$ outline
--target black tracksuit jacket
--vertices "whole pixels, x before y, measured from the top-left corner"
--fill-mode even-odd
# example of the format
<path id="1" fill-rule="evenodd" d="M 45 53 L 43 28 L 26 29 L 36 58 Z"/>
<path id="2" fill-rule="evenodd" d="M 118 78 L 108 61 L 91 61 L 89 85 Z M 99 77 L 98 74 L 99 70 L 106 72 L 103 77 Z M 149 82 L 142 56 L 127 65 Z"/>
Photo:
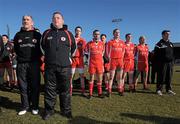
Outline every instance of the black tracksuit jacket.
<path id="1" fill-rule="evenodd" d="M 158 63 L 160 62 L 161 63 L 168 62 L 172 62 L 174 58 L 173 45 L 170 41 L 165 41 L 162 39 L 156 44 L 154 52 L 155 61 Z"/>
<path id="2" fill-rule="evenodd" d="M 51 23 L 51 28 L 47 30 L 43 33 L 41 44 L 42 48 L 44 51 L 45 57 L 45 61 L 46 65 L 57 65 L 63 67 L 67 67 L 71 65 L 71 59 L 72 55 L 74 52 L 76 48 L 76 43 L 74 37 L 71 32 L 66 30 L 64 27 L 60 29 L 55 28 Z M 66 33 L 67 31 L 68 33 L 68 34 Z M 69 33 L 69 37 L 68 35 Z"/>
<path id="3" fill-rule="evenodd" d="M 31 31 L 26 31 L 21 28 L 21 30 L 17 33 L 16 34 L 14 38 L 14 49 L 17 55 L 17 59 L 18 63 L 29 62 L 41 61 L 40 60 L 40 58 L 42 54 L 40 47 L 40 45 L 41 35 L 37 29 L 29 30 Z"/>

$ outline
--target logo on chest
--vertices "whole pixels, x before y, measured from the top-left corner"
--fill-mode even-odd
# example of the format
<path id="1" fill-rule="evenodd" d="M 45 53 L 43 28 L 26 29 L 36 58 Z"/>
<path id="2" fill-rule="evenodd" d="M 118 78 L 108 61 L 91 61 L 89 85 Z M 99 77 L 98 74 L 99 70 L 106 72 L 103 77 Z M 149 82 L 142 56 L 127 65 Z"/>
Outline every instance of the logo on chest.
<path id="1" fill-rule="evenodd" d="M 53 38 L 54 37 L 51 36 L 47 37 L 47 40 L 52 40 Z"/>
<path id="2" fill-rule="evenodd" d="M 37 40 L 36 39 L 32 39 L 33 44 L 34 43 L 37 43 Z"/>
<path id="3" fill-rule="evenodd" d="M 66 38 L 64 37 L 59 38 L 62 40 L 60 41 L 66 41 Z"/>

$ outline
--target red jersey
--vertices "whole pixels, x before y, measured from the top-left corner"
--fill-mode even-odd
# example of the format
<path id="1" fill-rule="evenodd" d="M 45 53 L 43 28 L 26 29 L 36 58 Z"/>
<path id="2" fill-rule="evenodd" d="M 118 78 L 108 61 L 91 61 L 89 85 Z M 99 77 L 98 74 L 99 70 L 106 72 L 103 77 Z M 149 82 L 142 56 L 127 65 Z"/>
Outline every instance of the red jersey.
<path id="1" fill-rule="evenodd" d="M 124 72 L 134 71 L 134 61 L 135 49 L 135 45 L 131 42 L 125 42 L 125 47 L 124 62 Z"/>
<path id="2" fill-rule="evenodd" d="M 108 43 L 108 57 L 112 59 L 113 58 L 123 59 L 125 50 L 125 45 L 123 40 L 115 41 L 117 40 L 110 40 Z"/>
<path id="3" fill-rule="evenodd" d="M 104 48 L 104 43 L 102 41 L 98 41 L 97 44 L 95 41 L 91 41 L 87 43 L 85 50 L 86 53 L 88 53 L 89 59 L 89 65 L 93 65 L 91 64 L 96 65 L 103 64 L 103 60 Z"/>
<path id="4" fill-rule="evenodd" d="M 124 61 L 134 60 L 135 49 L 135 45 L 131 42 L 127 43 L 129 42 L 125 42 L 125 50 L 124 57 Z"/>
<path id="5" fill-rule="evenodd" d="M 136 53 L 138 56 L 138 62 L 142 62 L 140 61 L 144 62 L 142 61 L 148 61 L 148 52 L 149 54 L 148 46 L 147 45 L 143 45 L 139 44 L 136 48 Z"/>
<path id="6" fill-rule="evenodd" d="M 77 46 L 77 48 L 75 52 L 73 57 L 83 57 L 84 53 L 84 51 L 86 43 L 85 39 L 84 39 L 80 37 L 81 38 L 75 38 Z"/>

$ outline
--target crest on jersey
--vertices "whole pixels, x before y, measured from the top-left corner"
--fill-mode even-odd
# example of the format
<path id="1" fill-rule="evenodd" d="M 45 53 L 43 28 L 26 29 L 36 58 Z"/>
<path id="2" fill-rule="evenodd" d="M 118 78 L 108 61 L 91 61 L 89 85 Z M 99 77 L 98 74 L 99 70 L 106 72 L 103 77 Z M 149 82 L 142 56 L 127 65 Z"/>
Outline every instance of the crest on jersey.
<path id="1" fill-rule="evenodd" d="M 32 39 L 33 44 L 34 43 L 37 43 L 37 40 L 36 39 Z"/>
<path id="2" fill-rule="evenodd" d="M 7 50 L 10 50 L 10 47 L 7 47 Z"/>
<path id="3" fill-rule="evenodd" d="M 66 38 L 65 37 L 61 37 L 61 41 L 66 41 Z"/>

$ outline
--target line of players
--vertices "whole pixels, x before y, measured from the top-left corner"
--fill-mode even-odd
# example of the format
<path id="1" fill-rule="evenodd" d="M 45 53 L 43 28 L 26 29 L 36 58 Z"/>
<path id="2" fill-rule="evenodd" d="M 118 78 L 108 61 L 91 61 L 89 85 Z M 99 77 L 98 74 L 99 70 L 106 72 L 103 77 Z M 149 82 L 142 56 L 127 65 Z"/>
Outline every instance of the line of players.
<path id="1" fill-rule="evenodd" d="M 146 38 L 144 36 L 140 36 L 139 40 L 139 44 L 137 46 L 132 43 L 132 35 L 129 33 L 125 35 L 126 42 L 120 38 L 120 29 L 113 29 L 113 37 L 110 41 L 106 42 L 106 34 L 100 34 L 100 30 L 93 30 L 93 37 L 92 41 L 86 42 L 86 40 L 81 37 L 82 32 L 82 28 L 79 26 L 75 28 L 75 37 L 77 45 L 77 49 L 72 58 L 72 66 L 71 85 L 71 89 L 70 91 L 72 95 L 73 83 L 72 84 L 76 68 L 80 75 L 81 91 L 82 95 L 85 96 L 85 92 L 84 69 L 84 56 L 86 56 L 88 63 L 88 71 L 90 76 L 89 83 L 89 93 L 88 98 L 91 98 L 93 96 L 94 82 L 96 75 L 98 93 L 98 97 L 103 98 L 104 96 L 102 92 L 102 81 L 104 82 L 107 91 L 107 95 L 111 97 L 113 81 L 116 80 L 118 85 L 117 88 L 119 94 L 124 96 L 125 83 L 124 83 L 126 78 L 127 72 L 129 76 L 129 91 L 134 91 L 137 86 L 138 79 L 138 75 L 142 72 L 143 76 L 143 81 L 144 89 L 148 88 L 147 82 L 148 66 L 148 51 L 149 53 L 148 47 L 145 43 Z M 136 71 L 135 76 L 134 73 L 135 69 Z M 102 80 L 104 76 L 104 81 Z"/>
<path id="2" fill-rule="evenodd" d="M 77 44 L 77 48 L 72 58 L 72 62 L 71 89 L 70 91 L 72 95 L 73 83 L 72 84 L 76 68 L 79 73 L 81 86 L 81 92 L 84 97 L 85 95 L 85 89 L 84 60 L 84 56 L 86 56 L 88 63 L 88 71 L 90 76 L 89 83 L 89 98 L 91 98 L 93 94 L 95 75 L 97 82 L 98 96 L 102 98 L 103 97 L 102 90 L 102 80 L 104 81 L 108 96 L 110 96 L 112 92 L 113 81 L 116 80 L 118 85 L 118 93 L 123 96 L 125 86 L 124 88 L 125 83 L 124 82 L 126 78 L 126 74 L 128 73 L 129 79 L 129 90 L 134 92 L 137 85 L 139 72 L 142 72 L 143 76 L 143 81 L 144 89 L 147 89 L 148 59 L 148 47 L 145 43 L 145 37 L 140 35 L 139 41 L 139 45 L 132 44 L 132 36 L 129 32 L 125 37 L 126 41 L 123 41 L 120 37 L 120 29 L 113 29 L 113 38 L 108 42 L 106 42 L 106 34 L 100 34 L 100 30 L 93 30 L 93 40 L 87 43 L 85 39 L 81 37 L 82 32 L 82 28 L 79 26 L 75 28 L 75 39 Z M 3 78 L 4 72 L 4 65 L 1 72 L 1 78 Z M 12 75 L 9 72 L 10 83 L 15 84 L 11 80 Z M 44 70 L 44 63 L 41 67 L 42 73 Z M 8 60 L 9 64 L 11 62 L 9 58 Z M 134 76 L 134 71 L 136 72 Z M 10 66 L 7 67 L 10 68 Z M 103 79 L 104 76 L 104 80 Z"/>

